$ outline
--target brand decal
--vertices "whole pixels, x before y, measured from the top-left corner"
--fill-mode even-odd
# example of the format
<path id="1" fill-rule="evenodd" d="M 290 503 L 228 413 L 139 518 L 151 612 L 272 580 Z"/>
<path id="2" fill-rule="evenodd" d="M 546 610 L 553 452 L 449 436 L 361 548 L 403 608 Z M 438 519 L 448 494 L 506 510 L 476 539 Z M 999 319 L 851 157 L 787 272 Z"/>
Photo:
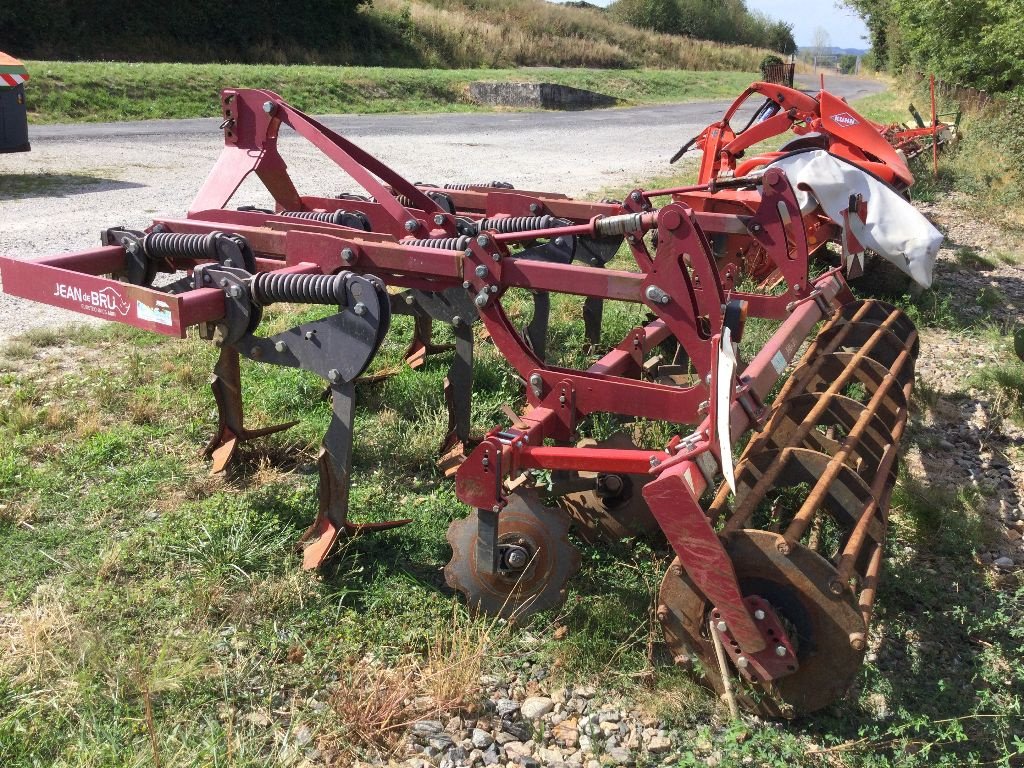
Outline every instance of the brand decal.
<path id="1" fill-rule="evenodd" d="M 98 290 L 89 290 L 76 286 L 60 283 L 56 283 L 54 292 L 54 296 L 69 301 L 77 303 L 83 311 L 110 317 L 127 316 L 130 309 L 130 305 L 115 288 L 108 286 Z"/>
<path id="2" fill-rule="evenodd" d="M 843 113 L 837 114 L 832 116 L 832 120 L 843 127 L 851 127 L 859 124 L 859 120 L 848 113 Z"/>

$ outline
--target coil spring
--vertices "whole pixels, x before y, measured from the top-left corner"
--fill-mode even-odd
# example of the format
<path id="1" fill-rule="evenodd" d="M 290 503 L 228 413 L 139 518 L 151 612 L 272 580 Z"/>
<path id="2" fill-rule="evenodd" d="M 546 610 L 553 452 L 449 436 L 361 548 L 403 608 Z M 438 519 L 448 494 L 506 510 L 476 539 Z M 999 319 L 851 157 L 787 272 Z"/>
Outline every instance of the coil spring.
<path id="1" fill-rule="evenodd" d="M 549 228 L 555 224 L 554 217 L 547 215 L 542 216 L 518 217 L 489 218 L 477 222 L 478 231 L 495 231 L 499 233 L 509 233 L 530 231 Z"/>
<path id="2" fill-rule="evenodd" d="M 622 235 L 632 232 L 642 231 L 643 227 L 642 220 L 642 214 L 638 213 L 630 213 L 621 215 L 605 217 L 596 221 L 595 228 L 599 236 L 606 236 Z"/>
<path id="3" fill-rule="evenodd" d="M 330 275 L 259 273 L 253 276 L 250 286 L 253 301 L 259 305 L 265 306 L 275 302 L 287 302 L 305 304 L 344 304 L 346 299 L 345 273 Z"/>
<path id="4" fill-rule="evenodd" d="M 407 208 L 413 208 L 417 207 L 410 198 L 403 194 L 395 193 L 395 198 L 401 205 Z"/>
<path id="5" fill-rule="evenodd" d="M 491 182 L 470 184 L 462 183 L 447 183 L 443 185 L 443 189 L 462 191 L 468 191 L 474 188 L 515 189 L 509 182 L 495 181 Z"/>
<path id="6" fill-rule="evenodd" d="M 155 232 L 146 235 L 142 242 L 146 255 L 153 259 L 176 258 L 210 259 L 216 257 L 216 240 L 220 237 L 227 236 L 220 232 L 213 232 L 206 235 L 177 233 L 159 233 Z"/>
<path id="7" fill-rule="evenodd" d="M 468 236 L 463 235 L 455 237 L 434 238 L 405 240 L 403 244 L 419 247 L 423 247 L 444 250 L 464 250 L 468 248 L 471 240 Z"/>
<path id="8" fill-rule="evenodd" d="M 338 210 L 331 212 L 307 211 L 282 211 L 281 216 L 321 222 L 361 229 L 368 232 L 370 228 L 369 222 L 365 215 L 358 211 L 352 212 L 344 210 Z"/>

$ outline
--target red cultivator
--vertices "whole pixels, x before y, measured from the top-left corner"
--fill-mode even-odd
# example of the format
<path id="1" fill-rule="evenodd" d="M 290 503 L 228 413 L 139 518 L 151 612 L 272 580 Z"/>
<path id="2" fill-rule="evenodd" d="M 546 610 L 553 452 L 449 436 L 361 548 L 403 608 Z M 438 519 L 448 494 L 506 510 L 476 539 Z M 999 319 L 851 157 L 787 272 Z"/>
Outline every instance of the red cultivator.
<path id="1" fill-rule="evenodd" d="M 677 556 L 663 583 L 658 614 L 677 662 L 696 661 L 711 684 L 721 686 L 725 675 L 741 680 L 742 699 L 755 711 L 787 717 L 816 710 L 840 696 L 859 669 L 875 595 L 917 344 L 915 329 L 900 311 L 876 301 L 855 302 L 837 270 L 810 279 L 808 241 L 793 191 L 782 171 L 770 170 L 754 181 L 757 202 L 744 214 L 697 210 L 679 200 L 695 194 L 713 202 L 722 185 L 631 193 L 625 204 L 583 202 L 555 194 L 514 190 L 505 185 L 444 188 L 413 184 L 267 91 L 235 90 L 223 93 L 225 150 L 185 219 L 158 219 L 145 232 L 109 228 L 99 249 L 27 262 L 0 258 L 6 292 L 177 337 L 192 326 L 221 349 L 213 384 L 221 420 L 208 451 L 223 470 L 239 443 L 282 427 L 251 431 L 243 423 L 239 358 L 312 371 L 329 383 L 334 413 L 320 452 L 319 514 L 303 538 L 306 567 L 322 564 L 339 537 L 406 521 L 363 526 L 348 519 L 355 386 L 386 335 L 393 312 L 414 315 L 416 332 L 408 360 L 415 366 L 436 349 L 429 338 L 432 322 L 447 323 L 455 334 L 454 354 L 446 383 L 449 418 L 446 465 L 455 469 L 457 495 L 472 511 L 448 530 L 453 552 L 445 577 L 475 608 L 514 619 L 558 604 L 581 561 L 569 531 L 591 540 L 662 532 Z M 469 433 L 474 325 L 478 320 L 523 383 L 526 408 L 473 444 Z M 366 193 L 332 198 L 299 195 L 276 148 L 280 125 L 288 125 L 340 166 Z M 584 297 L 583 323 L 600 356 L 581 371 L 550 364 L 545 355 L 551 294 Z M 724 289 L 711 241 L 736 237 L 764 251 L 785 282 L 771 293 L 750 293 Z M 641 448 L 623 436 L 597 443 L 586 435 L 595 413 L 688 426 L 663 445 Z M 337 311 L 270 336 L 259 335 L 263 307 L 275 302 L 329 306 Z M 612 345 L 602 335 L 603 303 L 610 300 L 641 306 L 649 318 Z M 274 210 L 229 210 L 224 206 L 253 171 L 275 198 Z M 778 326 L 751 360 L 735 358 L 745 323 L 751 317 L 776 321 Z M 523 330 L 505 306 L 511 289 L 530 291 L 535 311 Z M 770 406 L 769 396 L 820 321 L 826 323 Z M 634 264 L 630 269 L 606 267 L 624 243 Z M 732 447 L 751 429 L 757 429 L 733 471 Z M 159 289 L 152 286 L 159 273 L 181 276 Z M 707 510 L 699 501 L 725 475 Z M 551 487 L 539 487 L 536 469 L 550 472 Z M 727 659 L 716 662 L 714 643 L 722 642 Z"/>

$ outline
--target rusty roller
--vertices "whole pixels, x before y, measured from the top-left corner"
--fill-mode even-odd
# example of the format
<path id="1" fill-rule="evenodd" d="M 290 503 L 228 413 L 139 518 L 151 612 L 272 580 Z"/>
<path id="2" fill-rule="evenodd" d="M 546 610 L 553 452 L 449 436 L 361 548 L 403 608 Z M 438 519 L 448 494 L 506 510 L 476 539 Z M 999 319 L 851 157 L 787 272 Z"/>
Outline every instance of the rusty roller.
<path id="1" fill-rule="evenodd" d="M 737 466 L 735 499 L 723 483 L 708 513 L 719 526 L 743 592 L 768 600 L 793 643 L 798 663 L 789 675 L 765 682 L 743 664 L 736 646 L 725 649 L 741 683 L 739 696 L 746 708 L 767 716 L 795 717 L 824 707 L 846 691 L 861 666 L 881 562 L 891 493 L 896 478 L 898 445 L 905 426 L 918 344 L 916 329 L 903 312 L 877 300 L 849 304 L 824 327 L 782 390 L 763 429 L 751 439 Z M 677 659 L 699 659 L 707 682 L 720 693 L 725 688 L 708 626 L 714 610 L 681 568 L 670 568 L 662 585 L 661 602 L 670 609 L 662 615 L 667 641 Z"/>

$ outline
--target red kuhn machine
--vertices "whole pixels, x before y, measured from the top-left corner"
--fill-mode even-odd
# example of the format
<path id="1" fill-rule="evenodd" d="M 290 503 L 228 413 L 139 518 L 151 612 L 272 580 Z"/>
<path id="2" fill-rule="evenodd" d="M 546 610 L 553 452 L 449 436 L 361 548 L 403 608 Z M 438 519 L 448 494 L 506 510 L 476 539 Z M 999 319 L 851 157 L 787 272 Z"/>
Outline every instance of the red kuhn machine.
<path id="1" fill-rule="evenodd" d="M 813 94 L 772 83 L 754 82 L 731 104 L 721 119 L 709 125 L 680 148 L 670 161 L 674 163 L 692 148 L 702 152 L 697 179 L 708 188 L 677 193 L 674 198 L 698 211 L 750 214 L 760 206 L 760 186 L 734 184 L 734 179 L 755 177 L 771 167 L 784 170 L 798 191 L 810 254 L 823 254 L 830 242 L 842 249 L 842 262 L 848 276 L 857 277 L 864 269 L 863 253 L 870 250 L 894 262 L 926 288 L 931 280 L 931 266 L 942 236 L 905 200 L 914 181 L 906 158 L 920 154 L 925 141 L 954 135 L 955 127 L 942 124 L 916 129 L 878 124 L 860 115 L 846 102 L 824 88 Z M 776 266 L 760 244 L 741 234 L 711 238 L 724 286 L 740 285 L 745 278 L 768 283 L 780 277 Z M 764 148 L 780 137 L 787 139 L 776 149 Z"/>
<path id="2" fill-rule="evenodd" d="M 302 540 L 304 566 L 318 567 L 340 538 L 408 521 L 361 524 L 348 519 L 356 382 L 374 358 L 396 312 L 414 316 L 416 329 L 407 359 L 414 367 L 433 351 L 431 324 L 450 325 L 455 340 L 446 387 L 450 431 L 442 449 L 468 515 L 450 525 L 446 579 L 476 609 L 514 619 L 560 604 L 581 561 L 573 536 L 589 541 L 660 535 L 676 553 L 663 581 L 657 613 L 672 655 L 720 690 L 730 681 L 749 710 L 788 718 L 819 709 L 842 695 L 860 668 L 879 577 L 889 508 L 918 345 L 916 331 L 904 313 L 876 300 L 856 301 L 838 270 L 809 275 L 807 239 L 794 192 L 782 171 L 681 189 L 633 192 L 624 203 L 590 202 L 492 184 L 439 187 L 409 183 L 380 162 L 268 91 L 227 89 L 222 95 L 225 149 L 185 217 L 156 219 L 145 231 L 107 228 L 100 248 L 30 261 L 0 258 L 5 292 L 179 338 L 191 327 L 220 350 L 212 386 L 221 418 L 207 449 L 217 470 L 225 469 L 240 443 L 283 427 L 251 429 L 243 423 L 239 358 L 314 372 L 328 384 L 334 409 L 319 457 L 319 510 Z M 487 334 L 523 383 L 522 407 L 481 437 L 470 436 L 473 347 Z M 310 142 L 361 186 L 364 194 L 320 197 L 299 194 L 276 147 L 282 124 Z M 725 290 L 709 241 L 721 236 L 744 239 L 762 249 L 784 278 L 770 293 Z M 544 354 L 550 306 L 568 296 L 584 299 L 581 321 L 595 352 L 582 370 L 553 365 Z M 671 424 L 674 435 L 664 444 L 640 447 L 624 434 L 596 442 L 587 431 L 597 416 Z M 751 184 L 758 190 L 757 206 L 740 214 L 697 210 L 676 198 Z M 262 309 L 275 302 L 328 307 L 326 315 L 270 335 L 261 334 Z M 227 203 L 253 172 L 274 198 L 273 210 L 229 209 Z M 613 344 L 607 337 L 607 301 L 632 303 L 643 320 Z M 745 325 L 753 318 L 770 333 L 748 360 L 737 352 Z M 532 297 L 532 315 L 524 328 L 510 315 L 506 294 L 517 289 Z M 734 463 L 733 448 L 754 431 Z"/>

